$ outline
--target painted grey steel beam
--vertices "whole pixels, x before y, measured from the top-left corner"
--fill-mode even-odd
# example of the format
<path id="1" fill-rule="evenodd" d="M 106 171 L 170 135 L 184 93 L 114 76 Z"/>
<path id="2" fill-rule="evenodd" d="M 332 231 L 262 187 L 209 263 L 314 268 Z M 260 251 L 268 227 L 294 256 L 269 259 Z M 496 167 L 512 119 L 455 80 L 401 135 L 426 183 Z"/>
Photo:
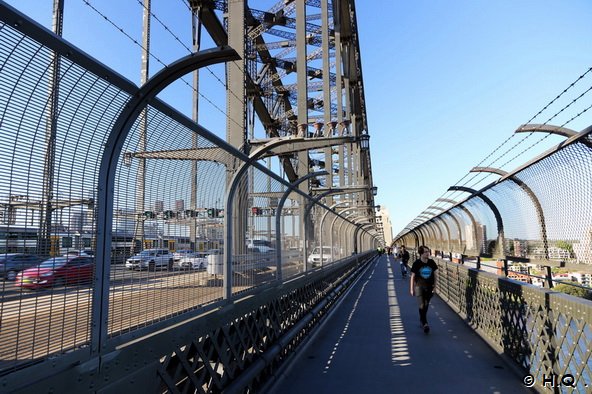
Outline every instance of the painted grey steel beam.
<path id="1" fill-rule="evenodd" d="M 321 0 L 321 25 L 324 26 L 321 34 L 322 42 L 322 68 L 324 77 L 323 80 L 323 97 L 324 121 L 326 130 L 325 137 L 331 137 L 335 127 L 332 123 L 334 114 L 332 112 L 332 101 L 331 80 L 327 77 L 330 73 L 330 49 L 334 44 L 329 33 L 329 19 L 330 15 L 329 8 L 329 0 Z M 331 148 L 326 148 L 324 152 L 325 160 L 325 168 L 333 169 L 333 157 Z M 331 170 L 327 176 L 325 184 L 329 187 L 333 185 L 334 181 L 333 171 Z M 327 200 L 328 205 L 334 202 L 332 197 Z"/>
<path id="2" fill-rule="evenodd" d="M 339 188 L 343 190 L 343 192 L 337 194 L 345 194 L 363 192 L 368 192 L 371 188 L 367 186 L 340 186 Z M 312 188 L 311 191 L 316 193 L 320 193 L 325 191 L 329 189 L 329 188 L 324 187 L 320 187 L 318 188 Z"/>
<path id="3" fill-rule="evenodd" d="M 354 137 L 308 138 L 303 138 L 290 136 L 284 137 L 259 140 L 253 145 L 257 146 L 256 150 L 251 152 L 248 156 L 260 159 L 273 156 L 277 156 L 293 152 L 334 146 L 353 141 Z M 223 149 L 216 147 L 205 147 L 207 148 L 187 149 L 180 149 L 161 151 L 133 152 L 127 152 L 124 154 L 134 158 L 145 159 L 191 160 L 217 162 L 228 166 L 236 160 Z"/>
<path id="4" fill-rule="evenodd" d="M 228 44 L 228 35 L 222 23 L 214 12 L 214 8 L 210 7 L 211 3 L 207 1 L 200 2 L 200 19 L 215 43 L 220 46 Z M 271 115 L 261 96 L 255 95 L 253 98 L 253 106 L 258 118 L 270 136 L 278 136 L 276 120 Z M 281 160 L 286 175 L 291 182 L 295 181 L 298 177 L 289 159 L 287 158 Z M 291 111 L 291 105 L 287 97 L 280 95 L 282 99 L 282 106 L 287 112 Z M 246 80 L 247 90 L 256 88 L 256 84 L 248 74 Z M 260 49 L 259 54 L 260 58 L 271 57 L 268 51 Z M 281 80 L 275 80 L 271 83 L 278 88 L 282 86 Z M 270 73 L 278 73 L 274 65 L 269 65 Z M 258 37 L 255 42 L 258 44 L 264 43 L 262 38 Z"/>
<path id="5" fill-rule="evenodd" d="M 229 166 L 236 160 L 223 149 L 218 147 L 205 147 L 207 148 L 187 149 L 179 149 L 162 151 L 126 152 L 125 154 L 134 158 L 147 159 L 157 159 L 180 160 L 211 161 L 220 163 Z"/>
<path id="6" fill-rule="evenodd" d="M 46 120 L 45 141 L 45 149 L 44 164 L 42 182 L 42 207 L 39 212 L 39 222 L 37 252 L 40 255 L 50 255 L 50 239 L 53 226 L 52 221 L 52 213 L 54 209 L 52 206 L 52 201 L 54 193 L 57 140 L 57 124 L 59 108 L 60 83 L 61 65 L 61 55 L 56 52 L 52 52 L 48 71 L 49 79 L 48 89 L 49 97 L 49 103 Z M 64 0 L 54 0 L 53 4 L 52 25 L 53 31 L 57 36 L 62 37 L 63 28 Z"/>
<path id="7" fill-rule="evenodd" d="M 577 134 L 577 132 L 568 128 L 557 126 L 545 124 L 522 124 L 519 128 L 515 130 L 515 133 L 538 132 L 543 132 L 563 136 L 569 138 Z"/>
<path id="8" fill-rule="evenodd" d="M 308 122 L 308 76 L 306 72 L 307 64 L 307 46 L 306 9 L 305 0 L 295 0 L 296 14 L 296 38 L 298 51 L 296 64 L 297 76 L 296 80 L 298 85 L 297 98 L 297 119 L 299 128 L 298 132 L 303 134 L 302 137 L 306 136 L 308 132 L 307 129 L 301 130 L 300 127 L 307 128 Z M 308 165 L 306 169 L 308 172 Z"/>
<path id="9" fill-rule="evenodd" d="M 140 85 L 144 85 L 148 81 L 150 73 L 149 67 L 150 63 L 150 45 L 151 0 L 143 0 L 142 25 L 141 72 Z M 138 162 L 138 167 L 136 176 L 135 203 L 136 212 L 141 213 L 145 212 L 146 198 L 146 160 L 142 158 Z M 148 119 L 148 112 L 145 108 L 140 117 L 138 145 L 139 149 L 143 151 L 147 149 Z M 133 243 L 140 242 L 140 245 L 144 245 L 145 231 L 145 221 L 136 219 L 135 223 L 134 239 Z"/>
<path id="10" fill-rule="evenodd" d="M 247 64 L 245 42 L 245 18 L 246 0 L 238 0 L 227 3 L 227 23 L 228 45 L 236 50 L 241 59 L 238 61 L 229 62 L 226 67 L 227 94 L 226 95 L 227 106 L 226 131 L 226 139 L 229 144 L 246 153 L 247 142 L 246 127 L 246 107 L 245 90 L 247 75 Z M 233 168 L 228 168 L 227 171 L 233 171 Z"/>
<path id="11" fill-rule="evenodd" d="M 340 137 L 330 137 L 308 138 L 290 136 L 272 139 L 250 141 L 251 145 L 256 147 L 256 150 L 251 153 L 260 158 L 285 154 L 295 152 L 318 149 L 339 145 L 350 142 L 354 142 L 355 138 L 350 136 Z"/>

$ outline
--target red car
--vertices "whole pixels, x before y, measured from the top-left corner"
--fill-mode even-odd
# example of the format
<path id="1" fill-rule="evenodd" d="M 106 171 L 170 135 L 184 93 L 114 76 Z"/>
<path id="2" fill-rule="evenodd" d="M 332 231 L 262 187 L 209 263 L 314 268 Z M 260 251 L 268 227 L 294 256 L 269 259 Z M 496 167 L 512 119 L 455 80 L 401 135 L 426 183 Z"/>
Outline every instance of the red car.
<path id="1" fill-rule="evenodd" d="M 72 284 L 90 283 L 92 281 L 94 272 L 94 259 L 90 257 L 66 257 L 56 257 L 48 259 L 36 266 L 20 272 L 17 276 L 15 285 L 23 288 L 32 289 L 42 288 L 56 286 L 62 286 Z"/>

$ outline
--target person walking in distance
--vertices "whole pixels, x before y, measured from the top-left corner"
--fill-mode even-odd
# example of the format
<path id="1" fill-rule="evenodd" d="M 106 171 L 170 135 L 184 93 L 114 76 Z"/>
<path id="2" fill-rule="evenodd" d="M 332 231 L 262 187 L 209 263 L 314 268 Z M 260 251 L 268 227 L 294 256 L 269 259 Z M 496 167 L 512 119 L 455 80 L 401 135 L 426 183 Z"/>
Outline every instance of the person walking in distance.
<path id="1" fill-rule="evenodd" d="M 399 253 L 400 259 L 401 273 L 403 278 L 406 278 L 407 274 L 409 271 L 409 265 L 408 265 L 410 257 L 409 253 L 406 249 L 404 245 L 403 244 L 400 248 Z"/>
<path id="2" fill-rule="evenodd" d="M 427 334 L 430 330 L 427 320 L 427 313 L 430 301 L 433 295 L 433 292 L 436 285 L 436 271 L 438 267 L 434 260 L 430 259 L 430 250 L 425 246 L 419 246 L 418 251 L 420 258 L 415 261 L 411 268 L 410 294 L 417 297 L 419 309 L 420 321 L 423 331 Z"/>

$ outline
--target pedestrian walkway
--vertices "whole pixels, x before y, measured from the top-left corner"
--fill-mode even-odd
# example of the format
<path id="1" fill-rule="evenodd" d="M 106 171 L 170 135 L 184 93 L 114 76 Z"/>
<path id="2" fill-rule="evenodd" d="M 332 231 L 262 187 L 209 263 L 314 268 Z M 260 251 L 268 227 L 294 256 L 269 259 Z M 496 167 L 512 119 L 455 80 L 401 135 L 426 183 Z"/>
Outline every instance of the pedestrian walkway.
<path id="1" fill-rule="evenodd" d="M 401 277 L 399 265 L 392 256 L 384 255 L 370 265 L 333 313 L 298 354 L 295 359 L 284 371 L 270 391 L 274 394 L 305 393 L 483 393 L 527 393 L 532 392 L 523 386 L 521 377 L 513 370 L 453 311 L 438 296 L 432 299 L 428 316 L 431 332 L 426 335 L 420 327 L 417 301 L 409 293 L 409 281 Z"/>

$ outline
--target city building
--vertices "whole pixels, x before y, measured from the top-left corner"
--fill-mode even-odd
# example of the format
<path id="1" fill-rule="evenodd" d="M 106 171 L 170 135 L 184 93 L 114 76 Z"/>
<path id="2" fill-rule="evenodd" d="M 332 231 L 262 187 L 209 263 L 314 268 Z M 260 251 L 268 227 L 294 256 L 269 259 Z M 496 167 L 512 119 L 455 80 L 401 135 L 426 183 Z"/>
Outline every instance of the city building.
<path id="1" fill-rule="evenodd" d="M 513 242 L 513 246 L 514 250 L 512 254 L 513 256 L 520 257 L 524 257 L 524 259 L 527 255 L 528 250 L 527 243 L 525 240 L 514 239 L 512 242 Z"/>
<path id="2" fill-rule="evenodd" d="M 574 242 L 572 246 L 575 257 L 577 263 L 586 264 L 592 264 L 592 229 L 588 229 L 580 240 L 580 242 L 575 243 Z"/>
<path id="3" fill-rule="evenodd" d="M 591 287 L 592 289 L 592 273 L 575 272 L 570 274 L 572 279 L 576 280 L 578 283 L 584 286 Z"/>
<path id="4" fill-rule="evenodd" d="M 487 252 L 487 238 L 486 225 L 480 224 L 476 225 L 476 235 L 471 224 L 467 224 L 465 227 L 465 239 L 466 247 L 467 251 L 473 251 L 478 253 L 482 253 Z"/>
<path id="5" fill-rule="evenodd" d="M 380 216 L 383 227 L 384 239 L 386 245 L 391 245 L 393 241 L 393 236 L 392 225 L 388 208 L 382 206 L 378 214 Z"/>

